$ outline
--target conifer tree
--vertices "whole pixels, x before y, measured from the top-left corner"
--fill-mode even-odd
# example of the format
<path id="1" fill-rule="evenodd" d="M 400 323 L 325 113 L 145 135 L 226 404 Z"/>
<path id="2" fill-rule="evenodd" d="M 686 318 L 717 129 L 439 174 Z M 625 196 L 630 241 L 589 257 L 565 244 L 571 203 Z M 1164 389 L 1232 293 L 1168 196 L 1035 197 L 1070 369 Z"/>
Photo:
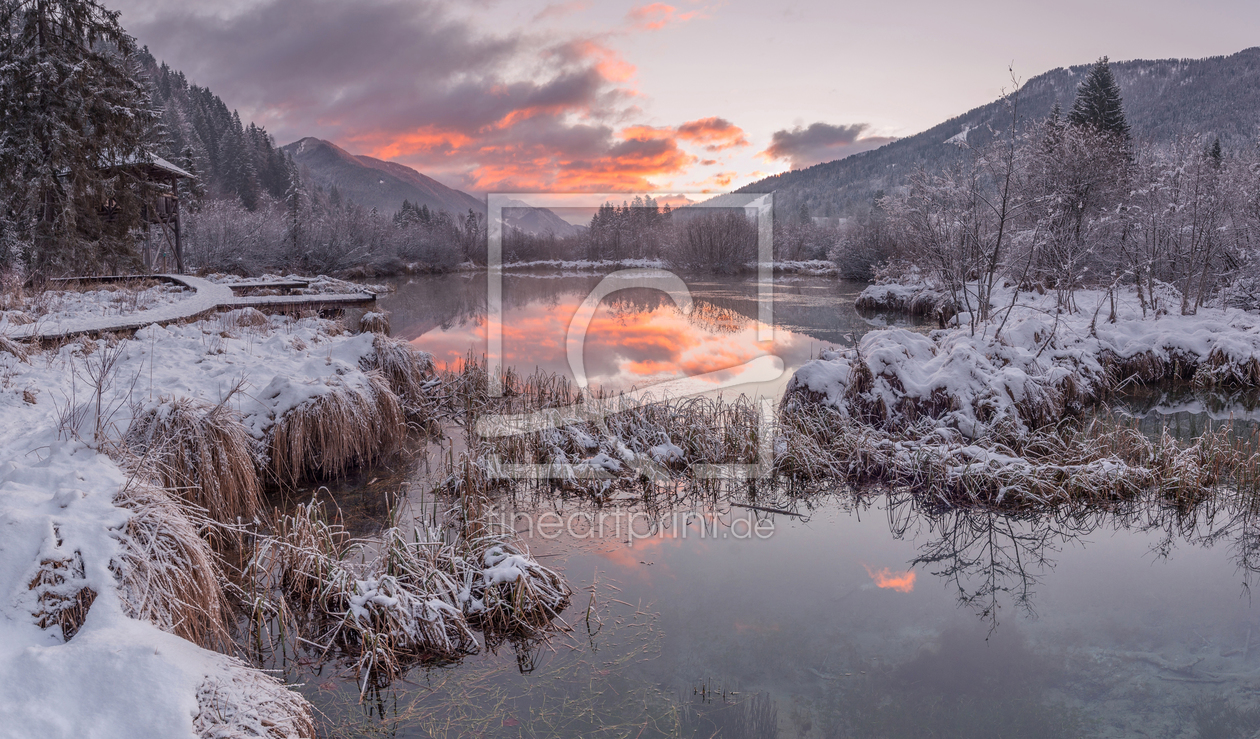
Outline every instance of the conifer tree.
<path id="1" fill-rule="evenodd" d="M 139 215 L 139 201 L 128 170 L 111 166 L 146 158 L 145 147 L 157 118 L 151 107 L 146 86 L 138 79 L 133 61 L 135 42 L 120 26 L 117 14 L 94 0 L 0 0 L 0 205 L 8 231 L 22 247 L 9 257 L 37 271 L 56 272 L 113 266 L 134 253 L 128 231 Z M 98 213 L 104 204 L 111 204 L 111 217 L 104 221 Z"/>
<path id="2" fill-rule="evenodd" d="M 1130 129 L 1124 114 L 1120 89 L 1109 66 L 1108 59 L 1105 55 L 1091 68 L 1085 79 L 1078 88 L 1073 108 L 1068 117 L 1069 123 L 1076 126 L 1088 126 L 1102 132 L 1114 135 L 1127 143 L 1130 136 Z"/>

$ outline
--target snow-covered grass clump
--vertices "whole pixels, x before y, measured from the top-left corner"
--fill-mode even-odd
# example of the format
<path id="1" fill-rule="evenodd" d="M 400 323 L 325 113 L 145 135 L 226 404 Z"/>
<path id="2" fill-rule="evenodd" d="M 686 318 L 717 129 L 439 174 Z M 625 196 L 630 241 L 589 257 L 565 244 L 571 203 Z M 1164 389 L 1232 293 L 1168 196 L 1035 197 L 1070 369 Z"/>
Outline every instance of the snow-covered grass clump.
<path id="1" fill-rule="evenodd" d="M 820 459 L 844 459 L 862 475 L 920 481 L 931 478 L 948 488 L 969 477 L 983 477 L 986 494 L 1004 495 L 1007 490 L 1031 494 L 1038 499 L 1067 492 L 1133 490 L 1168 481 L 1188 471 L 1201 484 L 1216 484 L 1222 467 L 1245 463 L 1241 452 L 1220 439 L 1203 438 L 1187 451 L 1168 439 L 1145 446 L 1134 430 L 1101 431 L 1088 423 L 1087 414 L 1112 391 L 1125 384 L 1181 380 L 1204 386 L 1260 384 L 1260 318 L 1235 309 L 1201 309 L 1197 316 L 1144 313 L 1136 297 L 1082 292 L 1076 302 L 1090 309 L 1071 314 L 1055 312 L 1055 296 L 1000 291 L 994 303 L 1015 307 L 970 331 L 966 313 L 956 320 L 965 327 L 937 330 L 926 336 L 895 328 L 867 333 L 854 349 L 828 352 L 797 370 L 785 394 L 786 415 L 800 424 L 798 443 L 813 437 L 834 449 Z M 876 286 L 868 291 L 881 300 L 897 286 Z M 921 285 L 903 291 L 908 295 L 922 294 Z M 1186 454 L 1203 457 L 1194 465 Z"/>
<path id="2" fill-rule="evenodd" d="M 511 636 L 536 636 L 544 633 L 570 600 L 571 592 L 563 578 L 531 557 L 510 531 L 496 531 L 473 494 L 460 500 L 452 518 L 460 522 L 455 535 L 448 539 L 439 528 L 426 530 L 389 527 L 372 541 L 355 540 L 338 524 L 328 522 L 323 505 L 313 502 L 299 506 L 295 514 L 279 516 L 272 535 L 262 537 L 247 569 L 266 587 L 255 597 L 253 623 L 258 641 L 275 631 L 274 620 L 281 619 L 279 632 L 294 635 L 296 648 L 313 647 L 325 654 L 339 652 L 350 657 L 365 690 L 371 677 L 390 679 L 404 673 L 407 667 L 424 659 L 456 659 L 480 649 L 472 628 L 481 629 L 492 642 Z"/>
<path id="3" fill-rule="evenodd" d="M 337 423 L 363 413 L 377 426 L 364 444 L 399 438 L 405 429 L 403 405 L 395 391 L 416 394 L 417 380 L 432 368 L 429 357 L 377 334 L 350 335 L 335 321 L 237 312 L 192 323 L 140 329 L 132 338 L 79 339 L 49 350 L 0 351 L 0 677 L 0 711 L 7 731 L 20 736 L 312 737 L 312 711 L 304 699 L 271 677 L 214 651 L 229 645 L 232 617 L 219 545 L 239 539 L 260 509 L 261 472 L 271 468 L 276 448 L 284 449 L 286 474 L 330 474 L 389 449 L 360 448 L 337 460 Z M 329 395 L 343 391 L 338 412 L 313 425 Z M 298 418 L 304 418 L 301 445 L 287 444 Z M 397 380 L 378 371 L 384 354 Z M 410 376 L 401 366 L 413 362 Z"/>

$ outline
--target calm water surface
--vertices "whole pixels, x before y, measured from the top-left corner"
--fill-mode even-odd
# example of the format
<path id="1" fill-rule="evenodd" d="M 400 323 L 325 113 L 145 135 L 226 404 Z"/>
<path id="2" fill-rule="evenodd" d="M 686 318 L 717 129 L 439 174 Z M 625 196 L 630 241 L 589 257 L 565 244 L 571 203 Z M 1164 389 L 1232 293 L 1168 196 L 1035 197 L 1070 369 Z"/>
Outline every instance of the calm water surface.
<path id="1" fill-rule="evenodd" d="M 1184 510 L 1148 501 L 1111 511 L 1016 519 L 989 513 L 932 509 L 903 492 L 837 490 L 803 500 L 762 501 L 803 515 L 759 514 L 704 496 L 622 498 L 596 510 L 589 499 L 522 491 L 503 503 L 523 531 L 544 512 L 637 515 L 635 531 L 646 534 L 650 519 L 661 531 L 638 540 L 611 526 L 600 536 L 525 539 L 541 561 L 563 572 L 577 593 L 562 619 L 572 628 L 547 644 L 506 644 L 451 666 L 421 668 L 360 705 L 355 684 L 332 668 L 288 666 L 288 674 L 327 715 L 336 735 L 436 736 L 1015 737 L 1250 737 L 1260 728 L 1260 625 L 1247 588 L 1260 546 L 1260 527 L 1249 509 Z M 844 344 L 886 321 L 859 317 L 851 303 L 863 285 L 825 279 L 796 279 L 776 284 L 774 342 L 757 341 L 755 283 L 733 280 L 691 285 L 697 308 L 687 316 L 650 293 L 613 295 L 592 320 L 584 358 L 593 382 L 612 388 L 639 386 L 687 374 L 728 370 L 769 352 L 784 359 L 784 377 L 742 390 L 776 395 L 793 369 L 826 345 Z M 395 331 L 447 363 L 485 350 L 485 276 L 454 275 L 403 280 L 385 304 Z M 505 280 L 504 354 L 509 365 L 566 372 L 565 331 L 577 306 L 599 278 L 580 276 L 508 276 Z M 1165 425 L 1186 439 L 1212 423 L 1256 419 L 1249 398 L 1146 393 L 1125 397 L 1120 408 L 1153 433 Z M 418 480 L 416 470 L 402 469 L 359 490 L 366 499 Z M 766 537 L 748 536 L 750 516 L 774 522 Z"/>

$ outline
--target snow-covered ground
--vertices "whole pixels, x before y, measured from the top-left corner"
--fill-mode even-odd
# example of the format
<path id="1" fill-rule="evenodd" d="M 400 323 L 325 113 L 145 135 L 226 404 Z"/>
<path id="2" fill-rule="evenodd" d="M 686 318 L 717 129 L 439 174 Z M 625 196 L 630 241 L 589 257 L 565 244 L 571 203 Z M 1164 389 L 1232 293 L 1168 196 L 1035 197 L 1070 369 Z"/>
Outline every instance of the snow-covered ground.
<path id="1" fill-rule="evenodd" d="M 81 290 L 50 290 L 9 301 L 6 309 L 0 312 L 0 333 L 10 326 L 22 325 L 34 322 L 49 325 L 57 325 L 86 317 L 131 315 L 142 311 L 173 305 L 191 296 L 195 293 L 182 286 L 163 282 L 140 290 L 121 284 Z"/>
<path id="2" fill-rule="evenodd" d="M 58 349 L 31 354 L 28 362 L 0 349 L 0 609 L 0 735 L 19 737 L 184 737 L 213 735 L 213 726 L 231 723 L 265 734 L 266 707 L 280 705 L 279 714 L 299 712 L 305 702 L 272 679 L 224 655 L 203 649 L 147 622 L 128 617 L 139 595 L 120 591 L 118 577 L 129 512 L 117 499 L 131 477 L 106 452 L 122 435 L 134 415 L 166 398 L 182 395 L 218 404 L 242 381 L 244 389 L 227 400 L 241 412 L 251 432 L 260 439 L 280 413 L 328 387 L 324 380 L 335 376 L 345 383 L 363 379 L 358 360 L 372 351 L 373 336 L 341 334 L 330 321 L 273 316 L 258 326 L 240 325 L 241 310 L 183 326 L 146 328 L 112 346 L 104 340 L 80 339 Z M 98 594 L 75 638 L 64 642 L 59 625 L 40 628 L 38 615 L 71 598 L 84 585 Z M 48 572 L 66 575 L 50 582 Z M 96 381 L 106 367 L 104 383 Z"/>
<path id="3" fill-rule="evenodd" d="M 293 288 L 293 294 L 307 294 L 311 295 L 340 294 L 359 292 L 367 292 L 380 295 L 390 292 L 394 289 L 390 285 L 357 283 L 321 275 L 314 277 L 299 276 L 294 274 L 282 275 L 268 273 L 255 277 L 245 278 L 223 273 L 213 273 L 203 278 L 216 284 L 229 284 L 235 286 L 259 285 L 260 288 L 274 283 L 301 282 L 308 284 L 303 288 Z"/>

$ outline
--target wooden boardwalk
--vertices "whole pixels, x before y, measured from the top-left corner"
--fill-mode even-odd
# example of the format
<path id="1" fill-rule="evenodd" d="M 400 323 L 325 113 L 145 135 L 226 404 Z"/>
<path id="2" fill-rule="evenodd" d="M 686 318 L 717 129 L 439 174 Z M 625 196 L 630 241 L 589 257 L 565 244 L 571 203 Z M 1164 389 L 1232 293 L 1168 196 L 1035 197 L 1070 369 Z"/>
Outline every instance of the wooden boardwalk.
<path id="1" fill-rule="evenodd" d="M 132 279 L 154 279 L 181 285 L 194 291 L 193 295 L 174 303 L 128 315 L 80 317 L 59 322 L 37 321 L 31 324 L 11 327 L 6 337 L 13 340 L 52 341 L 109 332 L 130 332 L 154 324 L 160 325 L 204 317 L 218 311 L 249 307 L 260 309 L 294 309 L 331 310 L 375 304 L 376 296 L 370 293 L 299 295 L 239 296 L 236 291 L 267 288 L 288 290 L 304 288 L 309 284 L 298 280 L 279 283 L 246 283 L 222 284 L 189 275 L 158 274 L 154 275 L 95 278 L 69 278 L 64 282 L 117 282 Z"/>

